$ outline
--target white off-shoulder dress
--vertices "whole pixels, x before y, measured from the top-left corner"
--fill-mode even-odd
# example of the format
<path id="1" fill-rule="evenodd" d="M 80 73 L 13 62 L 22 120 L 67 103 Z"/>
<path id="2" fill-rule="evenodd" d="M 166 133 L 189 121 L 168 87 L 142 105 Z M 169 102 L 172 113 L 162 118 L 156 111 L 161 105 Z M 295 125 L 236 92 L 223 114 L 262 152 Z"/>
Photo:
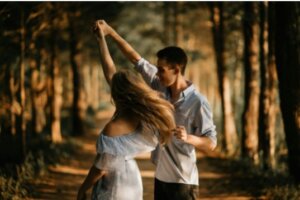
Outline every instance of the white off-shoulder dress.
<path id="1" fill-rule="evenodd" d="M 103 132 L 99 135 L 96 146 L 97 152 L 97 157 L 94 164 L 95 167 L 102 170 L 106 170 L 107 172 L 94 186 L 92 194 L 92 200 L 143 200 L 143 190 L 142 181 L 139 169 L 134 158 L 137 154 L 154 150 L 158 143 L 158 133 L 152 129 L 148 129 L 148 132 L 139 128 L 131 133 L 125 135 L 112 137 L 106 136 Z"/>

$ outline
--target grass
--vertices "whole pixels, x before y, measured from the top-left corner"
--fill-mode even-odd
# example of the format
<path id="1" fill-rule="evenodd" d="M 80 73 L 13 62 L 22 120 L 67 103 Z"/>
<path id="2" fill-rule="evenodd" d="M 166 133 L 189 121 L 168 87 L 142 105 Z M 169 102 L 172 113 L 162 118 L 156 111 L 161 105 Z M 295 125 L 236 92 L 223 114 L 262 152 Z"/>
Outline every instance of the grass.
<path id="1" fill-rule="evenodd" d="M 300 198 L 300 185 L 288 184 L 286 185 L 276 186 L 272 188 L 269 188 L 265 190 L 266 194 L 266 196 L 268 199 L 277 200 L 299 200 Z"/>
<path id="2" fill-rule="evenodd" d="M 277 166 L 276 170 L 263 170 L 260 166 L 256 166 L 252 164 L 247 160 L 222 158 L 218 157 L 214 157 L 212 158 L 205 158 L 207 163 L 208 161 L 209 171 L 213 173 L 220 173 L 228 175 L 218 179 L 209 179 L 209 178 L 205 180 L 209 187 L 207 189 L 212 194 L 222 196 L 239 195 L 243 196 L 243 195 L 251 197 L 254 199 L 262 199 L 260 198 L 271 200 L 300 200 L 300 185 L 295 184 L 294 180 L 288 174 L 287 168 L 285 165 L 281 165 Z M 201 164 L 200 169 L 201 171 Z"/>

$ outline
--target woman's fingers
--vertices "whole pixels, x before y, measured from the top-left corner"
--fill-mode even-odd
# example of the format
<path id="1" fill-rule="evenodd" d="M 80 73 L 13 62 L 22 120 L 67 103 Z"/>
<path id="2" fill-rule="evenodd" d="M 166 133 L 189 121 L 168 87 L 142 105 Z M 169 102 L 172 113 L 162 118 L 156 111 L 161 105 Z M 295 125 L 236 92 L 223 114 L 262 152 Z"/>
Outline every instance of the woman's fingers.
<path id="1" fill-rule="evenodd" d="M 106 20 L 98 20 L 96 21 L 97 27 L 97 28 L 102 30 L 103 34 L 106 35 L 110 34 L 111 30 L 111 27 L 104 21 Z"/>
<path id="2" fill-rule="evenodd" d="M 172 132 L 177 139 L 185 141 L 187 137 L 187 134 L 184 126 L 177 126 L 176 128 L 172 130 Z"/>

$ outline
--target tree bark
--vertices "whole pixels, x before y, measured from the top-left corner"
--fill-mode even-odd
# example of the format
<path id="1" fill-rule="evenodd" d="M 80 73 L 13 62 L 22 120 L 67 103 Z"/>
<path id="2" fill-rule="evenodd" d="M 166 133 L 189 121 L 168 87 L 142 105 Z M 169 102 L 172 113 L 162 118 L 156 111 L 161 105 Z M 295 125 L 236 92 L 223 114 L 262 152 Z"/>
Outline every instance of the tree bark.
<path id="1" fill-rule="evenodd" d="M 56 30 L 56 26 L 54 22 L 54 13 L 52 13 L 53 18 L 52 18 L 50 23 L 51 29 L 51 46 L 50 67 L 50 79 L 51 85 L 50 83 L 51 92 L 50 96 L 51 114 L 50 112 L 51 118 L 51 134 L 52 142 L 57 143 L 58 143 L 62 142 L 61 127 L 61 122 L 60 118 L 61 110 L 61 103 L 62 105 L 61 95 L 62 91 L 61 80 L 59 76 L 59 68 L 57 60 L 57 52 L 56 44 L 57 42 L 56 37 L 57 33 Z"/>
<path id="2" fill-rule="evenodd" d="M 259 14 L 258 9 L 258 4 L 255 2 L 245 2 L 244 25 L 245 51 L 245 106 L 243 116 L 242 152 L 243 157 L 249 158 L 254 164 L 258 164 L 259 160 L 258 153 L 258 127 L 259 105 L 259 94 L 260 92 L 259 85 L 259 23 L 256 17 Z"/>
<path id="3" fill-rule="evenodd" d="M 69 23 L 70 45 L 70 58 L 73 76 L 73 103 L 72 107 L 73 115 L 73 127 L 72 134 L 75 135 L 83 135 L 84 133 L 83 122 L 85 114 L 85 109 L 83 109 L 84 105 L 81 105 L 85 103 L 86 103 L 82 97 L 81 88 L 81 77 L 79 68 L 82 67 L 82 60 L 81 47 L 79 43 L 78 38 L 77 32 L 75 28 L 74 20 L 72 16 L 69 15 Z"/>
<path id="4" fill-rule="evenodd" d="M 25 15 L 24 10 L 25 9 L 21 8 L 20 31 L 20 59 L 19 86 L 19 90 L 17 94 L 17 100 L 19 103 L 21 109 L 19 115 L 17 115 L 16 120 L 16 129 L 17 139 L 19 143 L 20 141 L 21 150 L 20 154 L 21 156 L 21 160 L 24 160 L 26 155 L 26 129 L 25 108 L 25 103 L 26 99 L 25 90 Z"/>
<path id="5" fill-rule="evenodd" d="M 175 2 L 173 3 L 174 15 L 174 44 L 178 46 L 180 46 L 180 42 L 182 41 L 182 15 L 181 17 L 182 2 Z"/>
<path id="6" fill-rule="evenodd" d="M 180 13 L 180 9 L 181 3 L 179 2 L 164 2 L 163 6 L 164 14 L 164 24 L 165 32 L 164 30 L 165 37 L 164 35 L 165 40 L 164 44 L 168 46 L 171 45 L 178 45 L 178 44 L 180 41 L 181 36 L 182 32 L 181 27 L 180 21 L 181 23 Z"/>
<path id="7" fill-rule="evenodd" d="M 213 31 L 214 44 L 217 66 L 217 73 L 218 77 L 219 89 L 221 99 L 223 124 L 222 122 L 223 130 L 223 135 L 224 135 L 222 143 L 223 144 L 228 155 L 232 156 L 236 153 L 237 149 L 237 134 L 236 127 L 232 110 L 232 107 L 230 91 L 230 83 L 228 77 L 226 73 L 226 60 L 224 44 L 225 43 L 224 38 L 224 27 L 223 22 L 224 24 L 223 11 L 223 2 L 215 3 L 211 6 L 211 19 L 213 23 L 212 31 Z"/>
<path id="8" fill-rule="evenodd" d="M 42 72 L 37 68 L 42 64 L 41 61 L 41 57 L 42 55 L 36 44 L 37 40 L 33 39 L 31 40 L 30 49 L 31 55 L 29 64 L 31 73 L 30 76 L 30 88 L 31 92 L 32 114 L 32 127 L 33 135 L 36 136 L 41 133 L 43 129 L 46 124 L 45 118 L 44 107 L 46 103 L 44 99 L 44 93 L 46 90 L 46 80 L 43 79 Z"/>
<path id="9" fill-rule="evenodd" d="M 172 31 L 171 30 L 170 13 L 170 9 L 169 4 L 168 2 L 164 2 L 163 4 L 164 16 L 164 21 L 163 19 L 164 25 L 164 45 L 168 45 L 170 44 L 172 39 L 170 38 L 172 38 L 171 33 Z"/>
<path id="10" fill-rule="evenodd" d="M 14 71 L 8 68 L 9 80 L 9 87 L 10 105 L 10 122 L 11 124 L 10 131 L 12 135 L 16 135 L 17 132 L 16 127 L 16 114 L 20 115 L 21 113 L 20 105 L 17 101 L 16 98 L 16 94 L 19 89 L 19 83 L 16 83 L 14 75 Z"/>
<path id="11" fill-rule="evenodd" d="M 261 21 L 260 25 L 261 29 L 260 38 L 260 59 L 261 69 L 260 73 L 261 77 L 261 91 L 260 98 L 259 121 L 259 136 L 260 150 L 262 150 L 263 156 L 262 164 L 264 169 L 275 169 L 276 164 L 275 151 L 275 125 L 277 113 L 276 96 L 276 91 L 277 89 L 276 84 L 277 80 L 274 50 L 274 26 L 272 21 L 272 16 L 269 18 L 268 16 L 272 14 L 272 8 L 268 6 L 268 2 L 260 2 L 260 15 Z"/>
<path id="12" fill-rule="evenodd" d="M 288 162 L 290 173 L 295 179 L 298 182 L 300 182 L 300 109 L 300 61 L 299 57 L 300 53 L 300 5 L 296 2 L 275 3 L 276 36 L 276 64 L 278 72 L 279 85 L 280 105 L 283 118 L 286 140 L 288 151 Z"/>

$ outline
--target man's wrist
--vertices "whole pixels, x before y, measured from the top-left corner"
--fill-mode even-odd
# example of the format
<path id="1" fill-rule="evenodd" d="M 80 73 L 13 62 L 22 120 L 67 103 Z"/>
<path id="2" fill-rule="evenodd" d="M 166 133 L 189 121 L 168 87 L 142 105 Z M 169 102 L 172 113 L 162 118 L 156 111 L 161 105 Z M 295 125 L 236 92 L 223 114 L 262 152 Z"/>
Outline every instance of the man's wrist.
<path id="1" fill-rule="evenodd" d="M 193 136 L 191 134 L 187 134 L 186 143 L 193 145 L 194 145 L 193 142 Z"/>
<path id="2" fill-rule="evenodd" d="M 114 29 L 110 29 L 112 30 L 107 34 L 114 39 L 118 38 L 119 36 L 119 35 Z"/>

